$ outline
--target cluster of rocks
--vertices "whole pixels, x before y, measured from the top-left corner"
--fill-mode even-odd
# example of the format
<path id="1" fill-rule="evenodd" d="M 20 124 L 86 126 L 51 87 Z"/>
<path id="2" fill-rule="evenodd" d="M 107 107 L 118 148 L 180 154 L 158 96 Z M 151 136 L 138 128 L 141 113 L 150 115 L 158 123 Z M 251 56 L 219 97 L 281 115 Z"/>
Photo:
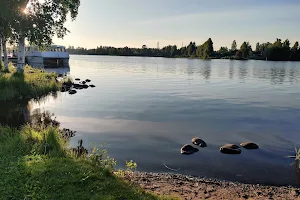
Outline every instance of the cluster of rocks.
<path id="1" fill-rule="evenodd" d="M 220 152 L 226 154 L 239 154 L 242 152 L 239 146 L 234 144 L 227 144 L 220 147 Z M 199 149 L 189 144 L 185 144 L 181 149 L 181 154 L 189 155 L 199 151 Z M 203 148 L 203 147 L 207 147 L 207 144 L 201 139 L 197 137 L 196 137 L 191 140 L 191 141 L 193 144 Z M 239 145 L 246 149 L 257 149 L 259 148 L 257 144 L 250 142 L 244 142 Z"/>
<path id="2" fill-rule="evenodd" d="M 77 93 L 77 90 L 80 90 L 90 88 L 88 87 L 92 88 L 96 87 L 96 86 L 92 84 L 88 85 L 91 81 L 90 79 L 87 79 L 83 81 L 82 80 L 81 82 L 79 78 L 76 78 L 75 81 L 80 81 L 78 83 L 72 82 L 74 83 L 70 82 L 64 82 L 61 89 L 61 92 L 67 92 L 72 95 Z"/>
<path id="3" fill-rule="evenodd" d="M 220 148 L 220 152 L 227 154 L 240 154 L 242 152 L 239 146 L 234 144 L 227 144 L 221 147 Z M 257 149 L 259 148 L 257 144 L 250 142 L 244 142 L 239 145 L 243 147 L 246 149 Z"/>

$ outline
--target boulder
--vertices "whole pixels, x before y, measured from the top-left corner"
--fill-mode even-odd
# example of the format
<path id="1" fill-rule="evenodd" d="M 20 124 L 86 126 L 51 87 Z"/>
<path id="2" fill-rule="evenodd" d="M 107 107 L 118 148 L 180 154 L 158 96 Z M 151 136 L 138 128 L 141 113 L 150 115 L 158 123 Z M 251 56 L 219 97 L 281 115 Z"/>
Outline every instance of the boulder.
<path id="1" fill-rule="evenodd" d="M 257 144 L 250 142 L 244 142 L 240 144 L 240 145 L 246 149 L 258 149 L 259 148 Z"/>
<path id="2" fill-rule="evenodd" d="M 238 145 L 232 144 L 227 144 L 221 147 L 236 149 L 239 149 L 240 147 Z"/>
<path id="3" fill-rule="evenodd" d="M 84 80 L 87 82 L 91 82 L 91 80 L 89 79 Z"/>
<path id="4" fill-rule="evenodd" d="M 76 89 L 86 89 L 90 86 L 87 85 L 77 84 L 73 84 L 73 87 Z"/>
<path id="5" fill-rule="evenodd" d="M 190 145 L 187 144 L 185 145 L 181 148 L 181 154 L 189 155 L 194 153 L 200 150 L 198 150 L 198 149 Z"/>
<path id="6" fill-rule="evenodd" d="M 82 85 L 81 84 L 82 88 L 86 89 L 90 86 L 86 85 Z"/>
<path id="7" fill-rule="evenodd" d="M 196 137 L 191 140 L 194 145 L 197 145 L 201 147 L 206 147 L 207 145 L 205 142 L 197 137 Z"/>
<path id="8" fill-rule="evenodd" d="M 226 145 L 225 145 L 221 147 L 220 148 L 220 152 L 226 154 L 239 154 L 241 153 L 241 149 L 236 145 L 232 144 L 228 144 Z"/>
<path id="9" fill-rule="evenodd" d="M 80 83 L 85 84 L 86 84 L 86 81 L 83 81 Z"/>

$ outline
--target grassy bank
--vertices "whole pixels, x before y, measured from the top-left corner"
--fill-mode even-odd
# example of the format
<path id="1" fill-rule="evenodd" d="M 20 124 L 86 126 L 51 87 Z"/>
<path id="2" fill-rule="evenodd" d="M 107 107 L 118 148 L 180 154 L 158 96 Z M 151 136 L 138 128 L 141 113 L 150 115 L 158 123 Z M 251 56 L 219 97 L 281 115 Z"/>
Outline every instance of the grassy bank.
<path id="1" fill-rule="evenodd" d="M 62 138 L 58 129 L 52 127 L 39 131 L 35 131 L 28 126 L 18 130 L 5 127 L 0 127 L 0 173 L 1 175 L 0 188 L 1 199 L 102 199 L 166 199 L 168 198 L 159 197 L 146 193 L 141 189 L 133 186 L 117 177 L 113 175 L 109 169 L 95 164 L 94 159 L 82 158 L 75 158 L 70 151 L 66 149 L 66 143 Z"/>
<path id="2" fill-rule="evenodd" d="M 8 72 L 4 72 L 1 68 L 0 71 L 0 101 L 7 101 L 21 99 L 26 99 L 37 98 L 48 94 L 52 92 L 58 91 L 61 86 L 56 81 L 57 74 L 53 73 L 49 73 L 41 70 L 32 68 L 28 66 L 24 67 L 24 72 L 20 73 L 17 73 L 16 70 L 10 62 Z"/>

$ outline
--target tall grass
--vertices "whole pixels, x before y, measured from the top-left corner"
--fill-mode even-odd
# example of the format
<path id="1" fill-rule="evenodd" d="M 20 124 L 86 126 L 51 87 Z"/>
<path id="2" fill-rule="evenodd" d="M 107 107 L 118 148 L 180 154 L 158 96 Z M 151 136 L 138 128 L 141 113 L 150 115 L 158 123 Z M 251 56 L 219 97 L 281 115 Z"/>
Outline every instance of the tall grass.
<path id="1" fill-rule="evenodd" d="M 112 172 L 100 165 L 95 165 L 92 160 L 85 157 L 74 157 L 71 152 L 67 149 L 67 143 L 61 136 L 59 129 L 55 127 L 48 127 L 37 131 L 28 125 L 19 130 L 0 126 L 0 173 L 1 177 L 0 186 L 0 199 L 99 199 L 103 200 L 128 199 L 171 199 L 167 197 L 159 197 L 149 193 L 115 176 Z"/>
<path id="2" fill-rule="evenodd" d="M 10 62 L 8 72 L 0 72 L 0 101 L 6 101 L 20 99 L 26 99 L 37 98 L 59 90 L 62 85 L 56 81 L 57 74 L 53 73 L 49 73 L 41 70 L 32 68 L 29 66 L 25 66 L 24 72 L 18 73 Z"/>

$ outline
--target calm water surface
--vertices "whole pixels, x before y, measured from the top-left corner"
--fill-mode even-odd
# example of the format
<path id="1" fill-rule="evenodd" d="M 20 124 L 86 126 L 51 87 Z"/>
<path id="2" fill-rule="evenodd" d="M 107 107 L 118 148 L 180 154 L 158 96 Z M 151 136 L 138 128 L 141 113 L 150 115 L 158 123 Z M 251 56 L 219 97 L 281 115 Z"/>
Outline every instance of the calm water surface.
<path id="1" fill-rule="evenodd" d="M 50 97 L 39 103 L 31 103 L 31 110 L 38 107 L 53 112 L 64 127 L 77 131 L 76 137 L 72 139 L 71 144 L 76 146 L 78 140 L 82 138 L 86 146 L 99 146 L 104 144 L 110 155 L 118 161 L 118 167 L 125 167 L 125 160 L 133 160 L 138 163 L 138 170 L 156 172 L 172 172 L 164 166 L 179 170 L 177 173 L 213 178 L 253 183 L 275 184 L 279 185 L 296 184 L 298 180 L 293 160 L 285 157 L 294 154 L 294 147 L 300 147 L 300 62 L 231 61 L 227 60 L 213 60 L 209 61 L 184 59 L 90 56 L 71 56 L 70 63 L 70 75 L 75 78 L 91 79 L 96 88 L 78 91 L 76 95 L 61 93 L 56 98 Z M 238 144 L 245 141 L 252 141 L 259 144 L 260 149 L 251 151 L 243 150 L 241 155 L 224 155 L 219 152 L 219 147 L 227 143 L 234 143 Z M 209 146 L 190 156 L 185 156 L 180 154 L 181 145 L 192 143 L 190 141 L 195 135 L 206 141 Z"/>

